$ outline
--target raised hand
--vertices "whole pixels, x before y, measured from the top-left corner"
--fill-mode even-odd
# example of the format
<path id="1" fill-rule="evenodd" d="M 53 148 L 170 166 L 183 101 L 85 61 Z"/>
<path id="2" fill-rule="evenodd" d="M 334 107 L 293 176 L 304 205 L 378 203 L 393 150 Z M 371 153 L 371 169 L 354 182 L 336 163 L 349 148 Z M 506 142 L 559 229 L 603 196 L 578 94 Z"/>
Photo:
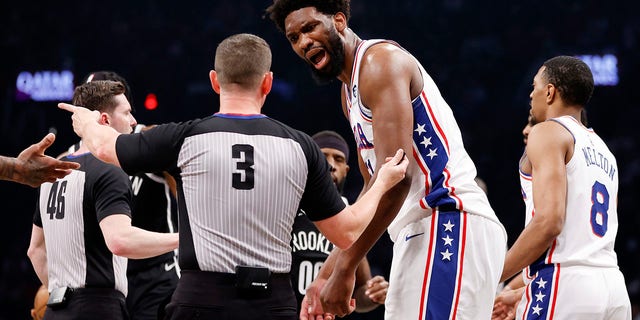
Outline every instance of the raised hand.
<path id="1" fill-rule="evenodd" d="M 19 154 L 14 164 L 13 173 L 8 179 L 34 187 L 36 187 L 45 182 L 55 182 L 57 178 L 61 178 L 71 173 L 72 169 L 77 169 L 81 166 L 78 163 L 72 162 L 61 161 L 44 154 L 45 150 L 55 142 L 55 134 L 49 133 L 39 142 L 30 146 Z"/>
<path id="2" fill-rule="evenodd" d="M 100 116 L 100 112 L 96 111 L 92 111 L 84 107 L 80 107 L 65 103 L 59 103 L 58 106 L 61 109 L 68 111 L 72 113 L 72 119 L 74 131 L 79 137 L 83 138 L 84 133 L 84 129 L 88 123 L 97 123 Z"/>

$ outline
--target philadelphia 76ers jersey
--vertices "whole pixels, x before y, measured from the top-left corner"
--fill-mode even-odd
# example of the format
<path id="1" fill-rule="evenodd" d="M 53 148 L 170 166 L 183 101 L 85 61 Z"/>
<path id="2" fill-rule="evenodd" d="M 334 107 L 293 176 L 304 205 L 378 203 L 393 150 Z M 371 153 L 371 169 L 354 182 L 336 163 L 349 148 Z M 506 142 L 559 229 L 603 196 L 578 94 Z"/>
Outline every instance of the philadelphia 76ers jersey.
<path id="1" fill-rule="evenodd" d="M 562 231 L 552 244 L 543 257 L 530 267 L 530 272 L 534 272 L 544 265 L 551 264 L 577 265 L 603 267 L 617 267 L 617 258 L 614 248 L 614 244 L 618 227 L 617 204 L 618 180 L 618 167 L 614 156 L 603 141 L 594 131 L 583 126 L 571 116 L 550 119 L 563 125 L 574 137 L 574 152 L 572 157 L 566 165 L 567 179 L 567 198 L 565 223 Z M 530 222 L 535 212 L 527 210 L 526 225 Z"/>
<path id="2" fill-rule="evenodd" d="M 519 173 L 520 178 L 521 190 L 522 195 L 525 206 L 525 211 L 526 221 L 527 225 L 534 213 L 533 196 L 533 189 L 531 173 L 523 169 L 524 163 L 529 161 L 527 156 L 525 152 L 520 160 Z M 530 165 L 527 166 L 530 167 Z"/>
<path id="3" fill-rule="evenodd" d="M 525 214 L 526 224 L 530 221 L 532 216 L 536 213 L 534 212 L 533 195 L 533 187 L 531 174 L 531 170 L 528 158 L 525 151 L 520 160 L 519 170 L 519 174 L 521 187 L 521 191 L 523 199 L 525 206 Z M 533 278 L 533 274 L 527 267 L 523 273 L 523 278 L 525 283 L 529 283 Z M 528 167 L 527 171 L 523 167 Z"/>
<path id="4" fill-rule="evenodd" d="M 474 180 L 477 174 L 475 166 L 464 148 L 461 134 L 451 109 L 443 98 L 434 82 L 417 60 L 413 58 L 423 76 L 423 91 L 412 100 L 413 116 L 413 149 L 410 163 L 407 172 L 412 175 L 412 185 L 406 199 L 397 216 L 388 229 L 391 238 L 395 241 L 401 229 L 409 223 L 419 220 L 432 214 L 432 208 L 441 207 L 454 208 L 473 214 L 482 216 L 499 223 L 497 218 L 489 203 L 485 194 Z M 398 45 L 394 42 L 385 40 L 369 40 L 361 42 L 357 49 L 352 72 L 351 86 L 344 86 L 349 120 L 356 140 L 358 150 L 370 174 L 373 176 L 376 163 L 374 148 L 372 113 L 362 102 L 358 91 L 360 67 L 366 50 L 373 45 L 383 42 Z"/>

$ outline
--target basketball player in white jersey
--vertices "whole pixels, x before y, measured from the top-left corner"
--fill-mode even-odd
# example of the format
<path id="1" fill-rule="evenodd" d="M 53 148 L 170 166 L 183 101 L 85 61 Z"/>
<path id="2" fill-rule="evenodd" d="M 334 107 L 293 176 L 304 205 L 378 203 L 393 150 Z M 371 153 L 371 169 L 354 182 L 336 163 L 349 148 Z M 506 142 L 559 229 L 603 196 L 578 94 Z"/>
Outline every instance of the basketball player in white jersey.
<path id="1" fill-rule="evenodd" d="M 546 61 L 535 76 L 530 97 L 533 123 L 540 122 L 530 131 L 521 169 L 521 181 L 526 207 L 526 227 L 507 253 L 501 281 L 522 270 L 526 286 L 516 312 L 516 319 L 631 319 L 631 309 L 623 275 L 618 268 L 616 254 L 613 249 L 618 226 L 617 207 L 618 173 L 616 159 L 599 136 L 580 122 L 581 114 L 593 91 L 593 76 L 585 63 L 575 57 L 559 56 Z"/>
<path id="2" fill-rule="evenodd" d="M 347 26 L 350 10 L 349 0 L 333 1 L 310 0 L 306 1 L 277 0 L 266 10 L 276 25 L 285 35 L 293 49 L 311 68 L 317 79 L 326 80 L 337 78 L 343 82 L 342 98 L 345 115 L 349 120 L 357 143 L 360 168 L 365 181 L 365 190 L 376 178 L 376 174 L 386 155 L 398 148 L 412 150 L 406 179 L 387 192 L 367 230 L 351 248 L 345 251 L 333 251 L 313 285 L 307 290 L 306 302 L 312 304 L 311 317 L 326 312 L 342 316 L 355 308 L 350 298 L 354 287 L 354 274 L 357 264 L 386 229 L 395 243 L 386 304 L 386 319 L 485 319 L 490 317 L 506 248 L 506 233 L 490 206 L 485 194 L 475 182 L 476 168 L 464 148 L 460 131 L 451 109 L 441 95 L 432 79 L 413 56 L 394 42 L 385 40 L 363 40 Z M 310 316 L 303 307 L 301 318 Z M 324 309 L 318 308 L 318 294 Z"/>

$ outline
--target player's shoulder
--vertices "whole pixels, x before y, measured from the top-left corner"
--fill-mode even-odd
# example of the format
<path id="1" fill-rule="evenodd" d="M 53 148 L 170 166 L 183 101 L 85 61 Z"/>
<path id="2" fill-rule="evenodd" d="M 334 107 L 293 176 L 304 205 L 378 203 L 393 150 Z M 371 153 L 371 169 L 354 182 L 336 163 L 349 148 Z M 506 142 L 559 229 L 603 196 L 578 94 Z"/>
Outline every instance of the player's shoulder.
<path id="1" fill-rule="evenodd" d="M 536 139 L 536 136 L 541 137 L 547 140 L 557 138 L 557 139 L 570 138 L 573 140 L 571 131 L 566 124 L 556 119 L 551 119 L 538 123 L 536 126 L 532 127 L 531 131 L 528 137 L 529 142 L 532 136 Z"/>
<path id="2" fill-rule="evenodd" d="M 383 41 L 372 45 L 367 49 L 363 55 L 358 72 L 361 80 L 361 87 L 369 82 L 374 87 L 372 90 L 377 91 L 376 86 L 380 81 L 376 79 L 398 79 L 404 76 L 410 76 L 417 70 L 418 66 L 413 56 L 408 52 L 398 45 L 392 42 L 387 42 Z"/>
<path id="3" fill-rule="evenodd" d="M 567 150 L 572 147 L 575 142 L 574 136 L 570 130 L 561 123 L 551 120 L 547 120 L 534 126 L 529 134 L 526 151 L 529 158 L 534 158 L 539 154 L 549 154 L 554 152 L 554 150 Z"/>
<path id="4" fill-rule="evenodd" d="M 368 65 L 372 63 L 385 65 L 409 62 L 413 60 L 412 55 L 397 43 L 389 40 L 377 40 L 379 41 L 374 41 L 368 46 L 363 54 L 363 66 Z"/>
<path id="5" fill-rule="evenodd" d="M 125 177 L 128 179 L 128 175 L 120 168 L 114 165 L 101 161 L 91 154 L 87 154 L 86 159 L 82 165 L 81 169 L 83 169 L 89 175 L 97 177 L 112 176 L 120 178 Z"/>

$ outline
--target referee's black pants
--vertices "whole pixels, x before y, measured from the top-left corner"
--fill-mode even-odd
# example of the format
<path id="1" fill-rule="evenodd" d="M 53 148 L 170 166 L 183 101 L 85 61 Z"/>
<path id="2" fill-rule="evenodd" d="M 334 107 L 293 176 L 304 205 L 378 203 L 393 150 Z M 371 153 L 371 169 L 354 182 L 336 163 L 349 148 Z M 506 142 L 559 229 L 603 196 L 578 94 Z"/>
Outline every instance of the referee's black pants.
<path id="1" fill-rule="evenodd" d="M 296 301 L 289 274 L 271 274 L 269 290 L 259 293 L 248 293 L 235 287 L 235 274 L 196 271 L 182 270 L 180 279 L 171 301 L 166 308 L 166 319 L 172 320 L 203 319 L 236 320 L 298 320 Z"/>
<path id="2" fill-rule="evenodd" d="M 69 293 L 67 296 L 68 301 L 64 307 L 47 307 L 44 318 L 46 320 L 93 320 L 97 319 L 110 320 L 125 320 L 129 319 L 125 304 L 125 297 L 120 291 L 109 288 L 78 288 Z"/>

